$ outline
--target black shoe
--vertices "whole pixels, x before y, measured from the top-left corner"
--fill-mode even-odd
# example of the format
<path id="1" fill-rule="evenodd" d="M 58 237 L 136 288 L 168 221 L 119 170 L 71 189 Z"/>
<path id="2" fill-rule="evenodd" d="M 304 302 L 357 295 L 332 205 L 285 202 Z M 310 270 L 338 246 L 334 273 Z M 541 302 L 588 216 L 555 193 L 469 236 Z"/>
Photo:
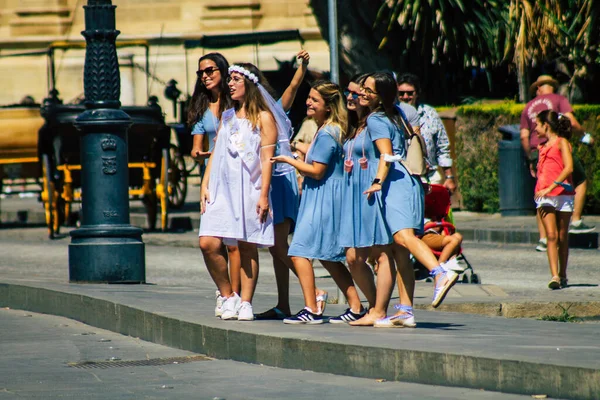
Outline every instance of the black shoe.
<path id="1" fill-rule="evenodd" d="M 255 314 L 254 317 L 257 320 L 283 320 L 286 318 L 290 317 L 290 315 L 285 313 L 279 309 L 275 307 L 273 308 L 268 310 L 264 312 L 259 314 Z"/>
<path id="2" fill-rule="evenodd" d="M 324 323 L 322 315 L 315 314 L 308 310 L 309 309 L 303 308 L 305 309 L 300 310 L 297 314 L 291 317 L 283 319 L 284 324 L 320 324 Z"/>
<path id="3" fill-rule="evenodd" d="M 352 321 L 355 321 L 361 318 L 366 314 L 367 310 L 364 310 L 360 313 L 353 313 L 350 307 L 344 313 L 336 317 L 329 318 L 329 323 L 337 324 L 348 323 Z"/>

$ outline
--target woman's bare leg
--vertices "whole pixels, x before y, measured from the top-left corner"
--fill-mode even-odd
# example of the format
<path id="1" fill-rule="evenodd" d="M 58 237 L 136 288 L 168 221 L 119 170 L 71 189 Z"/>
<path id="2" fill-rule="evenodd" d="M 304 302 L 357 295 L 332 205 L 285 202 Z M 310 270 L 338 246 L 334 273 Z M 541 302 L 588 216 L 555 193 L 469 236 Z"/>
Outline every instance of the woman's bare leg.
<path id="1" fill-rule="evenodd" d="M 229 278 L 227 267 L 227 261 L 222 251 L 222 239 L 220 238 L 205 236 L 199 237 L 199 246 L 202 252 L 208 271 L 216 285 L 222 296 L 227 298 L 231 296 L 233 292 Z"/>
<path id="2" fill-rule="evenodd" d="M 395 281 L 396 268 L 390 246 L 375 246 L 372 251 L 372 255 L 379 265 L 377 280 L 376 299 L 374 307 L 370 308 L 367 314 L 358 320 L 348 323 L 354 326 L 372 326 L 376 320 L 383 318 L 387 315 L 387 310 L 393 289 Z"/>
<path id="3" fill-rule="evenodd" d="M 315 280 L 313 267 L 311 262 L 308 258 L 292 256 L 291 258 L 295 268 L 302 290 L 304 298 L 305 306 L 309 308 L 313 313 L 317 313 L 318 311 L 315 294 Z"/>
<path id="4" fill-rule="evenodd" d="M 229 266 L 229 273 L 232 289 L 236 293 L 240 294 L 241 288 L 241 259 L 240 252 L 238 246 L 231 246 L 226 246 L 227 250 Z"/>
<path id="5" fill-rule="evenodd" d="M 241 264 L 241 302 L 246 301 L 252 304 L 252 301 L 258 278 L 259 270 L 258 253 L 256 244 L 239 241 L 238 246 Z"/>
<path id="6" fill-rule="evenodd" d="M 352 278 L 358 287 L 366 297 L 370 308 L 374 307 L 376 302 L 376 287 L 372 270 L 366 262 L 371 252 L 371 247 L 366 248 L 348 248 L 346 252 L 346 259 Z M 353 312 L 357 313 L 361 310 L 352 309 Z"/>
<path id="7" fill-rule="evenodd" d="M 332 278 L 345 296 L 351 309 L 354 310 L 361 310 L 362 307 L 359 296 L 349 271 L 343 263 L 339 262 L 328 261 L 320 260 L 320 261 L 330 274 Z"/>

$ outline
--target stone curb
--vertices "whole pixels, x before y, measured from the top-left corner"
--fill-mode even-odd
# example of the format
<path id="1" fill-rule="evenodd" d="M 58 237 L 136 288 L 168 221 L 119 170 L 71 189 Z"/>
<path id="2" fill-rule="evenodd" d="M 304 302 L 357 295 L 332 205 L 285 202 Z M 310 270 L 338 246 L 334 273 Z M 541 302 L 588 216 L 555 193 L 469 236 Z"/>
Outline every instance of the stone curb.
<path id="1" fill-rule="evenodd" d="M 556 398 L 592 399 L 600 393 L 600 369 L 583 368 L 509 360 L 485 358 L 446 353 L 440 353 L 344 344 L 306 339 L 280 337 L 242 332 L 201 325 L 83 295 L 67 293 L 41 288 L 9 284 L 0 284 L 0 306 L 56 315 L 74 319 L 93 326 L 168 346 L 207 355 L 211 357 L 265 365 L 281 368 L 300 369 L 334 374 L 426 384 L 472 388 L 508 393 L 527 394 L 543 393 Z"/>
<path id="2" fill-rule="evenodd" d="M 600 301 L 580 302 L 573 302 L 565 301 L 561 303 L 553 302 L 527 302 L 506 302 L 500 303 L 490 302 L 468 303 L 446 303 L 435 309 L 430 305 L 415 304 L 413 308 L 429 311 L 453 312 L 489 316 L 495 316 L 509 318 L 526 318 L 539 319 L 546 316 L 553 317 L 560 317 L 566 309 L 570 315 L 576 318 L 589 319 L 600 318 Z"/>

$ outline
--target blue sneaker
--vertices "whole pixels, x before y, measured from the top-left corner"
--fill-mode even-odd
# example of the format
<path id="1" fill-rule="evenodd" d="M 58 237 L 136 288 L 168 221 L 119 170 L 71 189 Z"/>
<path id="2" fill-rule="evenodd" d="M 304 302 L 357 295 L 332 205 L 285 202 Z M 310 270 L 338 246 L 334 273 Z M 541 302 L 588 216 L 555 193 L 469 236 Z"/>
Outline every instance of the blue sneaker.
<path id="1" fill-rule="evenodd" d="M 367 313 L 367 309 L 363 309 L 363 311 L 359 313 L 356 313 L 352 312 L 351 308 L 348 308 L 344 313 L 340 315 L 335 317 L 329 318 L 329 323 L 338 324 L 348 323 L 354 321 L 355 321 L 361 318 Z"/>
<path id="2" fill-rule="evenodd" d="M 316 314 L 311 312 L 308 308 L 305 308 L 301 310 L 295 315 L 285 319 L 282 321 L 286 324 L 322 324 L 324 321 L 322 315 Z"/>

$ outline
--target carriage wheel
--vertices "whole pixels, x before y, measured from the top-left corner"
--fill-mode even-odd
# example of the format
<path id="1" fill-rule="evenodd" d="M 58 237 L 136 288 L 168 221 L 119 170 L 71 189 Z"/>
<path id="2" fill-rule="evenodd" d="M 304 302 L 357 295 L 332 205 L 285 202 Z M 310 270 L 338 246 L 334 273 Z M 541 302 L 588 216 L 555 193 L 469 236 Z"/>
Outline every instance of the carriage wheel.
<path id="1" fill-rule="evenodd" d="M 169 206 L 176 209 L 180 209 L 184 205 L 187 193 L 187 174 L 185 161 L 182 155 L 180 154 L 179 149 L 176 145 L 172 144 L 170 146 L 170 164 L 168 172 L 168 179 L 169 189 L 168 187 Z"/>
<path id="2" fill-rule="evenodd" d="M 169 190 L 170 189 L 168 180 L 169 176 L 169 164 L 170 166 L 169 157 L 169 149 L 165 147 L 162 151 L 161 169 L 159 186 L 157 188 L 157 195 L 160 201 L 161 211 L 161 228 L 164 233 L 168 230 L 168 217 L 169 199 L 170 195 Z"/>
<path id="3" fill-rule="evenodd" d="M 56 204 L 54 204 L 55 195 L 54 184 L 52 178 L 49 156 L 45 153 L 42 157 L 42 176 L 43 184 L 42 199 L 44 206 L 46 224 L 48 228 L 48 235 L 49 239 L 54 239 L 55 233 L 55 214 Z"/>

